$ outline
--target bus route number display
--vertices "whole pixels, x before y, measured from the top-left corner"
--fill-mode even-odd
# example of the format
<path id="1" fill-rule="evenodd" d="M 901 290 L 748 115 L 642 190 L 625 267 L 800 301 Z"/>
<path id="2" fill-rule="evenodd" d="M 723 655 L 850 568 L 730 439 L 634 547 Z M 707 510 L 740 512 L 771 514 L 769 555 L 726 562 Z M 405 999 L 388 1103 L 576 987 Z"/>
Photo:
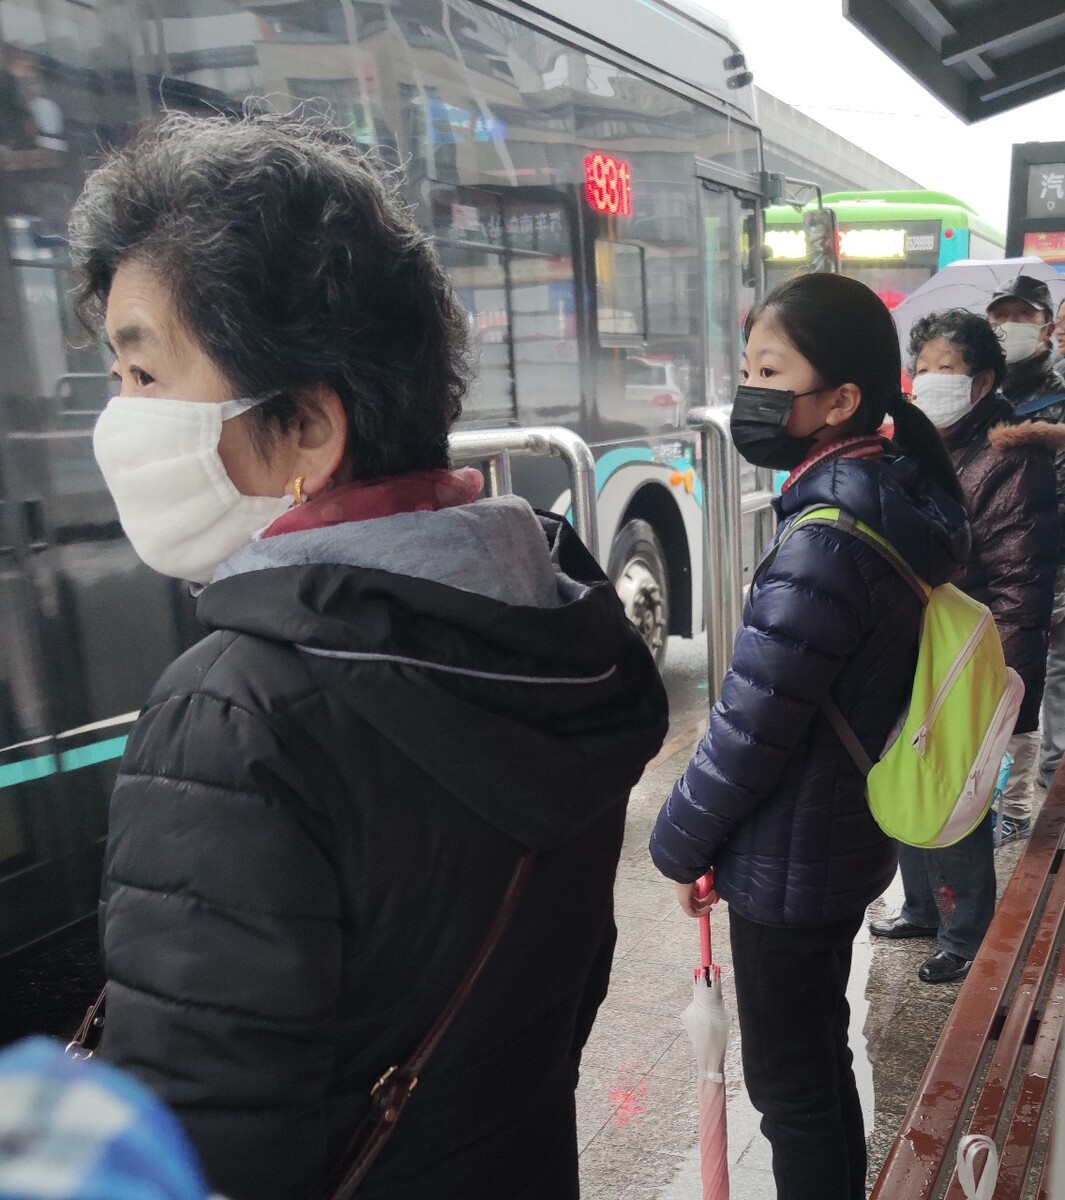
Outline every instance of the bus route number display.
<path id="1" fill-rule="evenodd" d="M 590 207 L 597 212 L 609 215 L 629 217 L 632 212 L 631 172 L 629 162 L 601 153 L 595 153 L 584 156 L 585 195 Z"/>

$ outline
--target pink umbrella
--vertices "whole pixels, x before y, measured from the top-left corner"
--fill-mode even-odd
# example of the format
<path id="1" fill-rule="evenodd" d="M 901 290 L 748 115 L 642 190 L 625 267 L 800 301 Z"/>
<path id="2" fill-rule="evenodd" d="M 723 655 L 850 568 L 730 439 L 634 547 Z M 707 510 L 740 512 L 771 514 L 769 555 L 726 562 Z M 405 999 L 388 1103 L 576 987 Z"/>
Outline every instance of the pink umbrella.
<path id="1" fill-rule="evenodd" d="M 693 1044 L 698 1069 L 699 1137 L 703 1200 L 728 1200 L 730 1194 L 727 1158 L 727 1133 L 724 1076 L 724 1061 L 731 1019 L 723 1003 L 720 980 L 720 967 L 712 962 L 709 914 L 700 917 L 701 966 L 695 969 L 693 999 L 680 1018 Z M 712 890 L 712 873 L 698 880 L 695 893 L 703 898 Z"/>

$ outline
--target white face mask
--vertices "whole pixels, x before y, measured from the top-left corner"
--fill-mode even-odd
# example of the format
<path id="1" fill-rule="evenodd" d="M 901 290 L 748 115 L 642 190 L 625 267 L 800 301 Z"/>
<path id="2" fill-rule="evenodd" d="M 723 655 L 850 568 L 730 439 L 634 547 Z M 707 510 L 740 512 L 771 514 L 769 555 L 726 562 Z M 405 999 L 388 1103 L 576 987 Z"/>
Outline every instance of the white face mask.
<path id="1" fill-rule="evenodd" d="M 997 333 L 1002 343 L 1007 364 L 1013 364 L 1034 356 L 1042 347 L 1042 338 L 1043 326 L 1019 322 L 1005 322 L 997 326 Z"/>
<path id="2" fill-rule="evenodd" d="M 135 397 L 116 397 L 111 399 L 94 427 L 94 453 L 117 508 L 121 524 L 139 557 L 149 566 L 163 574 L 204 584 L 210 581 L 216 567 L 291 506 L 293 497 L 250 497 L 241 494 L 230 479 L 218 451 L 223 422 L 259 405 L 263 400 L 236 400 L 214 403 Z"/>
<path id="3" fill-rule="evenodd" d="M 913 395 L 915 404 L 938 429 L 946 428 L 954 424 L 968 412 L 972 405 L 971 398 L 972 380 L 969 376 L 934 372 L 926 372 L 915 377 L 913 381 Z"/>

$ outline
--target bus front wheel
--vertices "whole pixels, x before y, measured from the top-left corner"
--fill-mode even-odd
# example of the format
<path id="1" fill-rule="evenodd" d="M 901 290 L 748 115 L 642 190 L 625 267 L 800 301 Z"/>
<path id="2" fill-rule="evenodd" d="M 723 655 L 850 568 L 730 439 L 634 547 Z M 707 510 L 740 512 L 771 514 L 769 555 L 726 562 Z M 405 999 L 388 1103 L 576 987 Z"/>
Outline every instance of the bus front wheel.
<path id="1" fill-rule="evenodd" d="M 669 630 L 669 580 L 663 548 L 652 526 L 644 520 L 630 520 L 619 530 L 612 547 L 607 572 L 621 599 L 626 615 L 639 631 L 660 668 L 664 664 Z"/>

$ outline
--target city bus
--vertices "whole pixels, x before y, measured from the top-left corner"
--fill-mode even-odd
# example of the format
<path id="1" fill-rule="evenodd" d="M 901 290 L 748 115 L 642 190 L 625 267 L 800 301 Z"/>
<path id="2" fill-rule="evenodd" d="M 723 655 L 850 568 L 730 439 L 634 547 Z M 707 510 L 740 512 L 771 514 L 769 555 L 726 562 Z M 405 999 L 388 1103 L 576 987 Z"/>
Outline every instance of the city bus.
<path id="1" fill-rule="evenodd" d="M 108 354 L 74 319 L 64 236 L 70 207 L 100 155 L 161 109 L 237 114 L 248 104 L 329 112 L 359 142 L 402 170 L 406 198 L 436 243 L 467 313 L 476 348 L 477 375 L 462 416 L 464 427 L 566 425 L 594 448 L 602 562 L 660 661 L 668 634 L 692 636 L 703 628 L 702 501 L 694 441 L 684 421 L 691 406 L 730 402 L 737 378 L 742 315 L 762 290 L 762 153 L 750 74 L 729 27 L 684 0 L 203 0 L 131 6 L 116 0 L 0 0 L 0 189 L 5 247 L 0 267 L 0 956 L 90 914 L 97 898 L 109 795 L 131 722 L 163 667 L 200 635 L 186 586 L 143 568 L 125 539 L 91 452 L 91 430 L 110 393 Z M 566 511 L 570 499 L 561 462 L 523 459 L 514 462 L 514 487 L 537 507 Z"/>
<path id="2" fill-rule="evenodd" d="M 834 192 L 823 196 L 823 205 L 836 213 L 839 268 L 842 273 L 859 279 L 878 293 L 890 309 L 894 307 L 943 266 L 960 259 L 1003 258 L 1005 251 L 1005 235 L 982 220 L 966 203 L 945 193 L 920 190 L 875 192 Z M 803 226 L 803 214 L 818 206 L 815 201 L 800 209 L 785 205 L 775 205 L 765 209 L 765 257 L 769 288 L 796 272 L 806 270 L 811 249 Z"/>

